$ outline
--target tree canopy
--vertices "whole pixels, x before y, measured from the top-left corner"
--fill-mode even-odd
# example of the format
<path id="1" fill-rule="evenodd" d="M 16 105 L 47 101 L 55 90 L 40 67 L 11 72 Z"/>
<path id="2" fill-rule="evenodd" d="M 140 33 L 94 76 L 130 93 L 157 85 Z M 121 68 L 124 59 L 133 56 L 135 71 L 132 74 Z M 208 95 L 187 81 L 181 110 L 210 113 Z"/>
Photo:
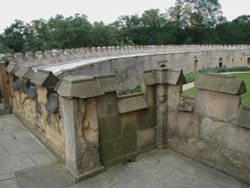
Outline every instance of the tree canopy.
<path id="1" fill-rule="evenodd" d="M 250 44 L 250 15 L 243 15 L 232 21 L 227 21 L 223 16 L 220 4 L 218 0 L 176 0 L 175 5 L 167 10 L 163 13 L 158 9 L 152 9 L 144 11 L 142 15 L 137 14 L 120 16 L 114 23 L 108 24 L 101 22 L 90 23 L 86 15 L 82 14 L 75 14 L 74 16 L 66 17 L 59 15 L 52 17 L 48 20 L 38 19 L 40 20 L 34 20 L 29 23 L 25 23 L 21 20 L 17 20 L 4 30 L 0 37 L 0 53 L 14 52 L 43 51 L 53 49 L 60 49 L 84 47 L 97 46 L 132 45 L 139 45 L 178 44 Z"/>

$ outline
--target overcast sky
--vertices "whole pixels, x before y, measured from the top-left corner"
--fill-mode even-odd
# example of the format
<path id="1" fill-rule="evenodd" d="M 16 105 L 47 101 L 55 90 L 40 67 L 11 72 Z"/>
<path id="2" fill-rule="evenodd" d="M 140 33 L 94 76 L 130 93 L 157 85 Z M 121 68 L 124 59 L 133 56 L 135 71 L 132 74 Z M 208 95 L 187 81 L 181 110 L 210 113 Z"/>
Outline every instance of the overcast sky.
<path id="1" fill-rule="evenodd" d="M 26 22 L 30 22 L 32 20 L 42 18 L 48 20 L 51 16 L 55 16 L 57 14 L 61 14 L 65 16 L 65 17 L 73 15 L 76 13 L 81 13 L 86 14 L 90 22 L 99 21 L 103 21 L 106 23 L 110 23 L 116 20 L 119 16 L 124 15 L 130 15 L 136 13 L 140 14 L 145 10 L 152 8 L 159 8 L 163 12 L 170 7 L 174 5 L 175 0 L 3 0 L 0 5 L 0 34 L 8 26 L 16 19 L 22 20 Z M 246 14 L 250 14 L 250 0 L 220 0 L 220 1 L 224 15 L 229 20 L 233 19 L 240 15 Z"/>

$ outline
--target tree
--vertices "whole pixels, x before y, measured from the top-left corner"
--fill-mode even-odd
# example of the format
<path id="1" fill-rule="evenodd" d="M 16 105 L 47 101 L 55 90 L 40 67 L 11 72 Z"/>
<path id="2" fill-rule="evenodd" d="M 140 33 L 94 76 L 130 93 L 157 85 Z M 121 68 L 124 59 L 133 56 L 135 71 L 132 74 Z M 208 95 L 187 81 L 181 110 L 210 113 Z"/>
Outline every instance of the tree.
<path id="1" fill-rule="evenodd" d="M 25 41 L 23 33 L 24 33 L 25 26 L 24 22 L 19 20 L 15 20 L 15 21 L 11 26 L 6 28 L 2 36 L 2 45 L 6 48 L 12 49 L 14 52 L 18 52 L 23 51 L 24 47 Z"/>
<path id="2" fill-rule="evenodd" d="M 176 0 L 175 5 L 174 7 L 169 8 L 168 13 L 169 19 L 177 24 L 180 28 L 195 27 L 214 27 L 218 24 L 222 23 L 225 19 L 222 15 L 221 5 L 220 4 L 218 0 Z"/>

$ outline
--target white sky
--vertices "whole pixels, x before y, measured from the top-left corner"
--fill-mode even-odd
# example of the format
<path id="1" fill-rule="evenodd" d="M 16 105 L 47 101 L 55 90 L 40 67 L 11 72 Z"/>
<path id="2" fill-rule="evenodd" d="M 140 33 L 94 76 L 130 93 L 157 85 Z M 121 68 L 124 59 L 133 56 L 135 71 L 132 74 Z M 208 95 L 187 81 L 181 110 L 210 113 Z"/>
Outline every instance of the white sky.
<path id="1" fill-rule="evenodd" d="M 65 16 L 73 16 L 75 13 L 86 14 L 90 22 L 99 21 L 103 21 L 106 23 L 110 23 L 116 20 L 119 16 L 124 15 L 130 15 L 136 13 L 140 14 L 145 10 L 152 8 L 159 8 L 163 12 L 170 7 L 174 5 L 175 0 L 2 0 L 2 3 L 0 0 L 0 34 L 8 26 L 16 19 L 22 20 L 26 22 L 30 22 L 32 20 L 42 18 L 48 20 L 51 16 L 55 16 L 57 14 L 61 14 Z M 220 0 L 220 1 L 224 15 L 228 20 L 232 20 L 240 15 L 246 14 L 250 14 L 250 0 Z"/>

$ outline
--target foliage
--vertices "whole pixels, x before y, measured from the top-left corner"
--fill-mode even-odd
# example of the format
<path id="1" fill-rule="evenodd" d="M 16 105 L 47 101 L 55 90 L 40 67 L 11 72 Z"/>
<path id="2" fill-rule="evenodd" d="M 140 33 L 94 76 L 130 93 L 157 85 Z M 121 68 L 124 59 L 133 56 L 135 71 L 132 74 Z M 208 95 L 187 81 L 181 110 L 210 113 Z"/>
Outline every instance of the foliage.
<path id="1" fill-rule="evenodd" d="M 139 86 L 137 86 L 131 89 L 129 89 L 127 90 L 122 92 L 121 94 L 126 95 L 127 94 L 131 94 L 138 93 L 142 92 L 142 88 Z"/>
<path id="2" fill-rule="evenodd" d="M 236 78 L 240 80 L 243 80 L 245 83 L 247 92 L 242 95 L 241 96 L 241 100 L 242 104 L 244 104 L 246 106 L 250 107 L 250 73 L 238 73 L 234 75 L 236 76 Z"/>
<path id="3" fill-rule="evenodd" d="M 200 74 L 213 73 L 231 72 L 237 72 L 250 71 L 250 67 L 227 67 L 223 66 L 225 67 L 219 67 L 209 68 L 203 69 L 199 71 Z"/>
<path id="4" fill-rule="evenodd" d="M 185 75 L 187 82 L 187 83 L 194 82 L 196 78 L 197 78 L 203 74 L 200 73 L 193 72 L 189 73 Z"/>
<path id="5" fill-rule="evenodd" d="M 0 53 L 24 52 L 31 51 L 42 51 L 54 49 L 59 49 L 98 46 L 133 45 L 185 44 L 250 44 L 250 15 L 244 15 L 240 16 L 234 20 L 229 22 L 223 17 L 220 4 L 218 0 L 176 0 L 175 5 L 168 9 L 166 13 L 161 13 L 159 9 L 152 9 L 144 11 L 141 16 L 137 14 L 129 15 L 124 15 L 118 18 L 114 23 L 106 25 L 102 22 L 98 22 L 90 23 L 86 15 L 82 14 L 76 14 L 73 16 L 65 17 L 61 15 L 57 15 L 47 20 L 40 19 L 31 21 L 30 23 L 25 23 L 21 20 L 17 20 L 3 31 L 5 32 L 0 35 Z"/>

